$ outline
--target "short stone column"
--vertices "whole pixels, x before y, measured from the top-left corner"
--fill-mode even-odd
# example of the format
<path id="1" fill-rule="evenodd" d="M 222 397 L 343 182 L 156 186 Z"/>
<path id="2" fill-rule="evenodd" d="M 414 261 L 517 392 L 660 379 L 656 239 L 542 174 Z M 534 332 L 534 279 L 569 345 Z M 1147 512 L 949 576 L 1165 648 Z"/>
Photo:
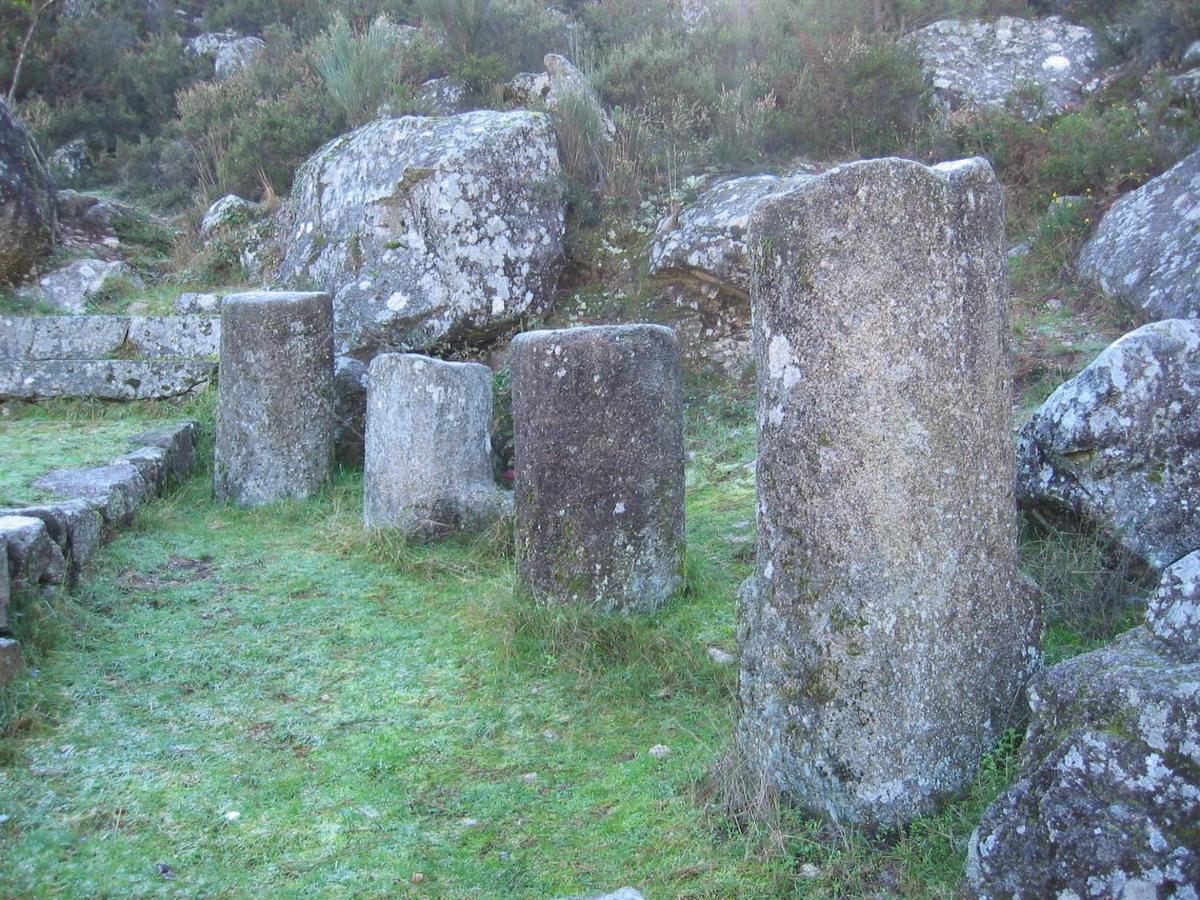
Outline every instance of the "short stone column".
<path id="1" fill-rule="evenodd" d="M 383 354 L 371 361 L 367 381 L 364 481 L 364 520 L 369 527 L 390 527 L 428 538 L 456 531 L 480 531 L 512 511 L 512 495 L 495 484 L 491 457 L 492 379 L 490 369 L 480 364 L 448 362 L 412 354 Z"/>
<path id="2" fill-rule="evenodd" d="M 760 784 L 812 812 L 872 825 L 896 825 L 924 813 L 971 782 L 981 758 L 1019 711 L 1022 686 L 1039 664 L 1040 609 L 1018 579 L 1003 201 L 990 165 L 979 159 L 932 167 L 893 158 L 844 165 L 758 207 L 750 221 L 758 392 L 758 572 L 741 592 L 738 742 L 742 758 Z"/>
<path id="3" fill-rule="evenodd" d="M 330 296 L 319 293 L 256 292 L 227 296 L 222 306 L 218 409 L 214 469 L 214 494 L 248 507 L 282 500 L 306 498 L 324 486 L 331 473 L 334 453 L 332 317 Z"/>
<path id="4" fill-rule="evenodd" d="M 516 537 L 518 577 L 521 588 L 542 602 L 586 604 L 606 611 L 643 612 L 657 610 L 683 586 L 685 557 L 682 395 L 678 344 L 673 330 L 659 326 L 626 325 L 521 333 L 511 345 L 516 467 Z"/>

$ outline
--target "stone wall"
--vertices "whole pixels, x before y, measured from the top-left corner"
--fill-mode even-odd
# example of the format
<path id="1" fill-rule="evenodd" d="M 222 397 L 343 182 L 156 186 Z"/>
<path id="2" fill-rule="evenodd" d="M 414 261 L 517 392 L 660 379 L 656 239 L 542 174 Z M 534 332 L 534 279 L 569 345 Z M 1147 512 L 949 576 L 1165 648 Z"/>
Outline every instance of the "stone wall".
<path id="1" fill-rule="evenodd" d="M 142 400 L 178 397 L 201 391 L 216 379 L 220 336 L 219 318 L 199 315 L 165 317 L 95 316 L 0 317 L 0 399 L 34 400 L 63 397 L 114 400 Z"/>
<path id="2" fill-rule="evenodd" d="M 26 507 L 0 509 L 0 685 L 14 677 L 21 669 L 21 649 L 10 630 L 19 614 L 20 598 L 58 589 L 61 584 L 74 585 L 86 563 L 107 536 L 131 523 L 136 509 L 188 476 L 196 461 L 197 422 L 189 421 L 142 434 L 130 440 L 131 451 L 102 466 L 54 470 L 36 481 L 32 489 L 48 498 Z"/>

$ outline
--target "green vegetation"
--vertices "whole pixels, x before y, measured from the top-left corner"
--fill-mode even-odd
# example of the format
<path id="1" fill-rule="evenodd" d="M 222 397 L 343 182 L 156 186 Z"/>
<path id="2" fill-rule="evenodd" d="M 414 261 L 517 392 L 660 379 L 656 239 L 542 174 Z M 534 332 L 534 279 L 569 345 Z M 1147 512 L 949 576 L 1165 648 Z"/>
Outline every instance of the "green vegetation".
<path id="1" fill-rule="evenodd" d="M 709 646 L 735 652 L 734 594 L 752 568 L 754 416 L 748 398 L 697 383 L 688 412 L 688 595 L 657 616 L 629 620 L 533 608 L 514 599 L 510 541 L 502 534 L 418 546 L 361 530 L 361 474 L 345 470 L 319 500 L 258 510 L 237 509 L 211 500 L 207 465 L 170 497 L 140 510 L 135 526 L 104 549 L 76 593 L 23 604 L 16 625 L 39 672 L 0 693 L 0 812 L 1 891 L 14 894 L 119 890 L 133 894 L 307 893 L 556 896 L 634 883 L 653 896 L 860 896 L 873 893 L 952 897 L 960 882 L 967 839 L 982 810 L 1013 776 L 1018 738 L 1013 732 L 983 761 L 978 780 L 963 799 L 901 831 L 871 836 L 767 807 L 761 821 L 740 823 L 724 814 L 710 787 L 729 746 L 736 672 L 708 659 Z M 0 457 L 15 461 L 13 484 L 44 466 L 46 439 L 72 439 L 77 462 L 98 461 L 148 419 L 199 415 L 209 428 L 202 458 L 211 456 L 211 395 L 182 410 L 168 405 L 51 404 L 0 425 Z M 1052 654 L 1065 655 L 1088 640 L 1056 622 Z M 1050 572 L 1044 548 L 1031 544 L 1035 575 Z M 664 759 L 647 754 L 658 743 L 672 750 Z"/>

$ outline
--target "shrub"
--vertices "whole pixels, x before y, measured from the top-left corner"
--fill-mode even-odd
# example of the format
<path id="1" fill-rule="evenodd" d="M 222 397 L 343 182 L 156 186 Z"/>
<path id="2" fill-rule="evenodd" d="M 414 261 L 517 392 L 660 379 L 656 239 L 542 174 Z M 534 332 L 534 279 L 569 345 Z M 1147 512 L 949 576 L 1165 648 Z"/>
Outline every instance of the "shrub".
<path id="1" fill-rule="evenodd" d="M 374 118 L 382 102 L 395 94 L 401 86 L 397 79 L 400 66 L 401 42 L 391 21 L 384 13 L 377 17 L 365 32 L 355 33 L 346 17 L 338 13 L 329 29 L 314 43 L 314 65 L 334 103 L 341 109 L 350 127 L 356 127 Z"/>
<path id="2" fill-rule="evenodd" d="M 209 200 L 226 192 L 251 197 L 262 195 L 264 183 L 281 194 L 290 187 L 296 169 L 315 150 L 342 130 L 345 119 L 332 101 L 303 50 L 291 46 L 284 34 L 278 33 L 268 42 L 267 49 L 252 65 L 223 80 L 198 84 L 182 93 L 179 99 L 180 116 L 174 135 L 186 143 L 195 157 L 195 183 Z"/>
<path id="3" fill-rule="evenodd" d="M 483 43 L 494 22 L 493 0 L 415 0 L 415 7 L 424 22 L 439 29 L 454 52 L 461 58 L 480 57 Z"/>
<path id="4" fill-rule="evenodd" d="M 869 36 L 853 32 L 830 38 L 810 51 L 806 64 L 792 83 L 785 78 L 777 83 L 778 108 L 770 127 L 771 149 L 793 146 L 808 154 L 825 155 L 877 156 L 919 151 L 932 120 L 929 94 L 917 58 L 887 35 Z"/>

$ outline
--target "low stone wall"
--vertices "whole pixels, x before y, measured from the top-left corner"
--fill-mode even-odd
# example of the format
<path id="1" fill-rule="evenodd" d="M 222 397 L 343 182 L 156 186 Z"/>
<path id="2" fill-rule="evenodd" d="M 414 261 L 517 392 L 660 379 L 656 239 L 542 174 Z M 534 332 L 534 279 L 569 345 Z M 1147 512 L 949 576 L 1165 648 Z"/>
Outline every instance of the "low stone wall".
<path id="1" fill-rule="evenodd" d="M 103 466 L 54 470 L 33 483 L 34 490 L 55 498 L 23 507 L 0 510 L 0 685 L 15 676 L 21 667 L 21 648 L 9 632 L 11 599 L 75 584 L 86 562 L 109 534 L 131 522 L 136 509 L 187 476 L 195 464 L 199 423 L 189 422 L 149 432 L 130 439 L 131 451 Z"/>
<path id="2" fill-rule="evenodd" d="M 33 400 L 64 397 L 112 400 L 144 400 L 177 397 L 200 391 L 216 380 L 220 337 L 220 317 L 197 315 L 163 317 L 97 316 L 0 317 L 0 399 Z"/>

